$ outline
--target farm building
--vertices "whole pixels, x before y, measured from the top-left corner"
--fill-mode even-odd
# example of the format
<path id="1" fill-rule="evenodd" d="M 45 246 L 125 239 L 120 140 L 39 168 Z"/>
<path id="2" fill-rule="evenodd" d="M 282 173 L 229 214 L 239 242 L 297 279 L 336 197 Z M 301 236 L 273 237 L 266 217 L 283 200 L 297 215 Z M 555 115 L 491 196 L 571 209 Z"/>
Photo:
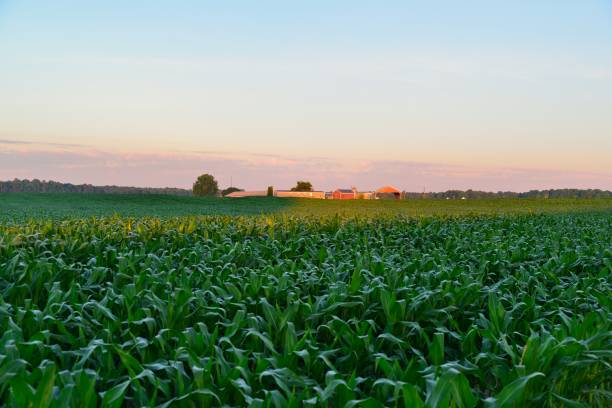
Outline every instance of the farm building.
<path id="1" fill-rule="evenodd" d="M 378 199 L 385 198 L 389 198 L 400 199 L 402 194 L 400 190 L 392 186 L 386 186 L 379 188 L 375 193 L 375 197 Z"/>
<path id="2" fill-rule="evenodd" d="M 293 197 L 294 198 L 302 198 L 325 199 L 325 192 L 321 191 L 313 191 L 303 192 L 287 190 L 275 190 L 273 195 L 276 197 L 287 198 Z M 264 197 L 268 195 L 267 191 L 241 191 L 237 192 L 233 192 L 224 197 L 232 198 L 255 197 Z"/>
<path id="3" fill-rule="evenodd" d="M 302 191 L 280 190 L 275 190 L 275 197 L 290 198 L 306 198 L 321 199 L 325 199 L 325 191 Z"/>
<path id="4" fill-rule="evenodd" d="M 225 197 L 232 198 L 255 197 L 263 197 L 267 195 L 267 191 L 236 191 L 238 192 L 233 192 L 225 196 Z"/>
<path id="5" fill-rule="evenodd" d="M 360 199 L 364 199 L 369 200 L 374 198 L 375 193 L 373 192 L 358 192 L 357 194 L 357 198 Z"/>
<path id="6" fill-rule="evenodd" d="M 356 199 L 358 194 L 356 188 L 351 188 L 353 189 L 336 189 L 336 190 L 332 192 L 332 199 Z"/>

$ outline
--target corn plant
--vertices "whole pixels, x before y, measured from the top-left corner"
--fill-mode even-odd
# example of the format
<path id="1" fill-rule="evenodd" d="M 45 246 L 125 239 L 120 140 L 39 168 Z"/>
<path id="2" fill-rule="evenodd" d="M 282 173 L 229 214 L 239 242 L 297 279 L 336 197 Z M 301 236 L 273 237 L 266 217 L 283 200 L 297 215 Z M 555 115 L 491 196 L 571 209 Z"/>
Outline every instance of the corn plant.
<path id="1" fill-rule="evenodd" d="M 375 216 L 278 213 L 258 216 L 130 217 L 122 216 L 33 220 L 0 225 L 0 405 L 19 407 L 149 407 L 249 406 L 258 407 L 474 407 L 611 406 L 612 388 L 612 216 L 606 211 L 550 214 L 409 217 L 385 212 Z"/>

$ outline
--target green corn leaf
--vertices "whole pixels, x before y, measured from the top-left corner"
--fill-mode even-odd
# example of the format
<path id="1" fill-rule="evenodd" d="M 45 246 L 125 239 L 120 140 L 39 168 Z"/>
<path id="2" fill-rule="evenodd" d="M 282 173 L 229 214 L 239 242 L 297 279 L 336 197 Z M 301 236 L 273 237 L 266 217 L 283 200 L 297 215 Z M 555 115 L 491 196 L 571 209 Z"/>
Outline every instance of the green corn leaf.
<path id="1" fill-rule="evenodd" d="M 49 407 L 52 401 L 52 393 L 55 382 L 56 374 L 56 366 L 52 363 L 48 363 L 42 369 L 42 376 L 33 399 L 33 404 L 37 407 L 44 408 Z"/>
<path id="2" fill-rule="evenodd" d="M 100 393 L 100 395 L 102 398 L 101 406 L 105 408 L 116 408 L 120 407 L 123 402 L 126 392 L 130 384 L 130 380 L 125 381 L 125 382 L 118 384 L 107 391 Z"/>
<path id="3" fill-rule="evenodd" d="M 444 361 L 444 333 L 434 333 L 433 339 L 430 344 L 429 353 L 429 357 L 431 361 L 434 365 L 442 365 Z"/>
<path id="4" fill-rule="evenodd" d="M 493 408 L 501 408 L 512 407 L 515 401 L 520 399 L 529 381 L 534 378 L 544 376 L 544 374 L 540 372 L 537 372 L 521 377 L 504 387 L 501 392 L 494 397 L 488 398 L 485 401 L 485 406 Z"/>

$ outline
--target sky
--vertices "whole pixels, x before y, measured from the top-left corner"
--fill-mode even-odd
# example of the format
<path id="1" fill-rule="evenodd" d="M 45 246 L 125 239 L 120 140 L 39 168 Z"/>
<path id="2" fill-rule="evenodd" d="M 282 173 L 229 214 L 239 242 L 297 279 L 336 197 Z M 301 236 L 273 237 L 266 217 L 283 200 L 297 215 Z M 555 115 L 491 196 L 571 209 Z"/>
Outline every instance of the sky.
<path id="1" fill-rule="evenodd" d="M 189 188 L 198 175 L 211 172 L 223 187 L 232 185 L 248 189 L 289 188 L 301 179 L 310 180 L 317 190 L 356 186 L 363 191 L 390 184 L 409 191 L 442 191 L 447 189 L 514 190 L 557 188 L 612 188 L 612 0 L 420 1 L 153 1 L 68 1 L 0 0 L 0 179 L 31 178 L 80 183 Z"/>

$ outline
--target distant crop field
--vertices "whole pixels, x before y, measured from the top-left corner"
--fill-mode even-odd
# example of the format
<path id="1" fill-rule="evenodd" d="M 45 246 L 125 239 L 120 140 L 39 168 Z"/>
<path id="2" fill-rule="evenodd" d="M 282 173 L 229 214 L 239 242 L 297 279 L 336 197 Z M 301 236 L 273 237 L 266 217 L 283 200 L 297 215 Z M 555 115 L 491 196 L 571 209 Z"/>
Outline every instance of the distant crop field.
<path id="1" fill-rule="evenodd" d="M 180 216 L 215 215 L 254 215 L 280 213 L 298 215 L 324 216 L 328 215 L 357 216 L 403 215 L 408 216 L 498 214 L 573 212 L 596 211 L 612 211 L 612 199 L 487 199 L 465 200 L 330 200 L 271 198 L 205 198 L 165 195 L 92 194 L 66 193 L 0 193 L 0 222 L 21 222 L 31 219 L 59 219 L 93 217 L 106 217 L 116 215 L 131 217 L 151 216 L 165 218 Z"/>
<path id="2" fill-rule="evenodd" d="M 198 406 L 443 407 L 606 407 L 612 405 L 612 213 L 609 200 L 518 200 L 378 202 L 257 199 L 217 200 L 164 196 L 17 195 L 0 195 L 0 405 L 40 407 Z"/>

